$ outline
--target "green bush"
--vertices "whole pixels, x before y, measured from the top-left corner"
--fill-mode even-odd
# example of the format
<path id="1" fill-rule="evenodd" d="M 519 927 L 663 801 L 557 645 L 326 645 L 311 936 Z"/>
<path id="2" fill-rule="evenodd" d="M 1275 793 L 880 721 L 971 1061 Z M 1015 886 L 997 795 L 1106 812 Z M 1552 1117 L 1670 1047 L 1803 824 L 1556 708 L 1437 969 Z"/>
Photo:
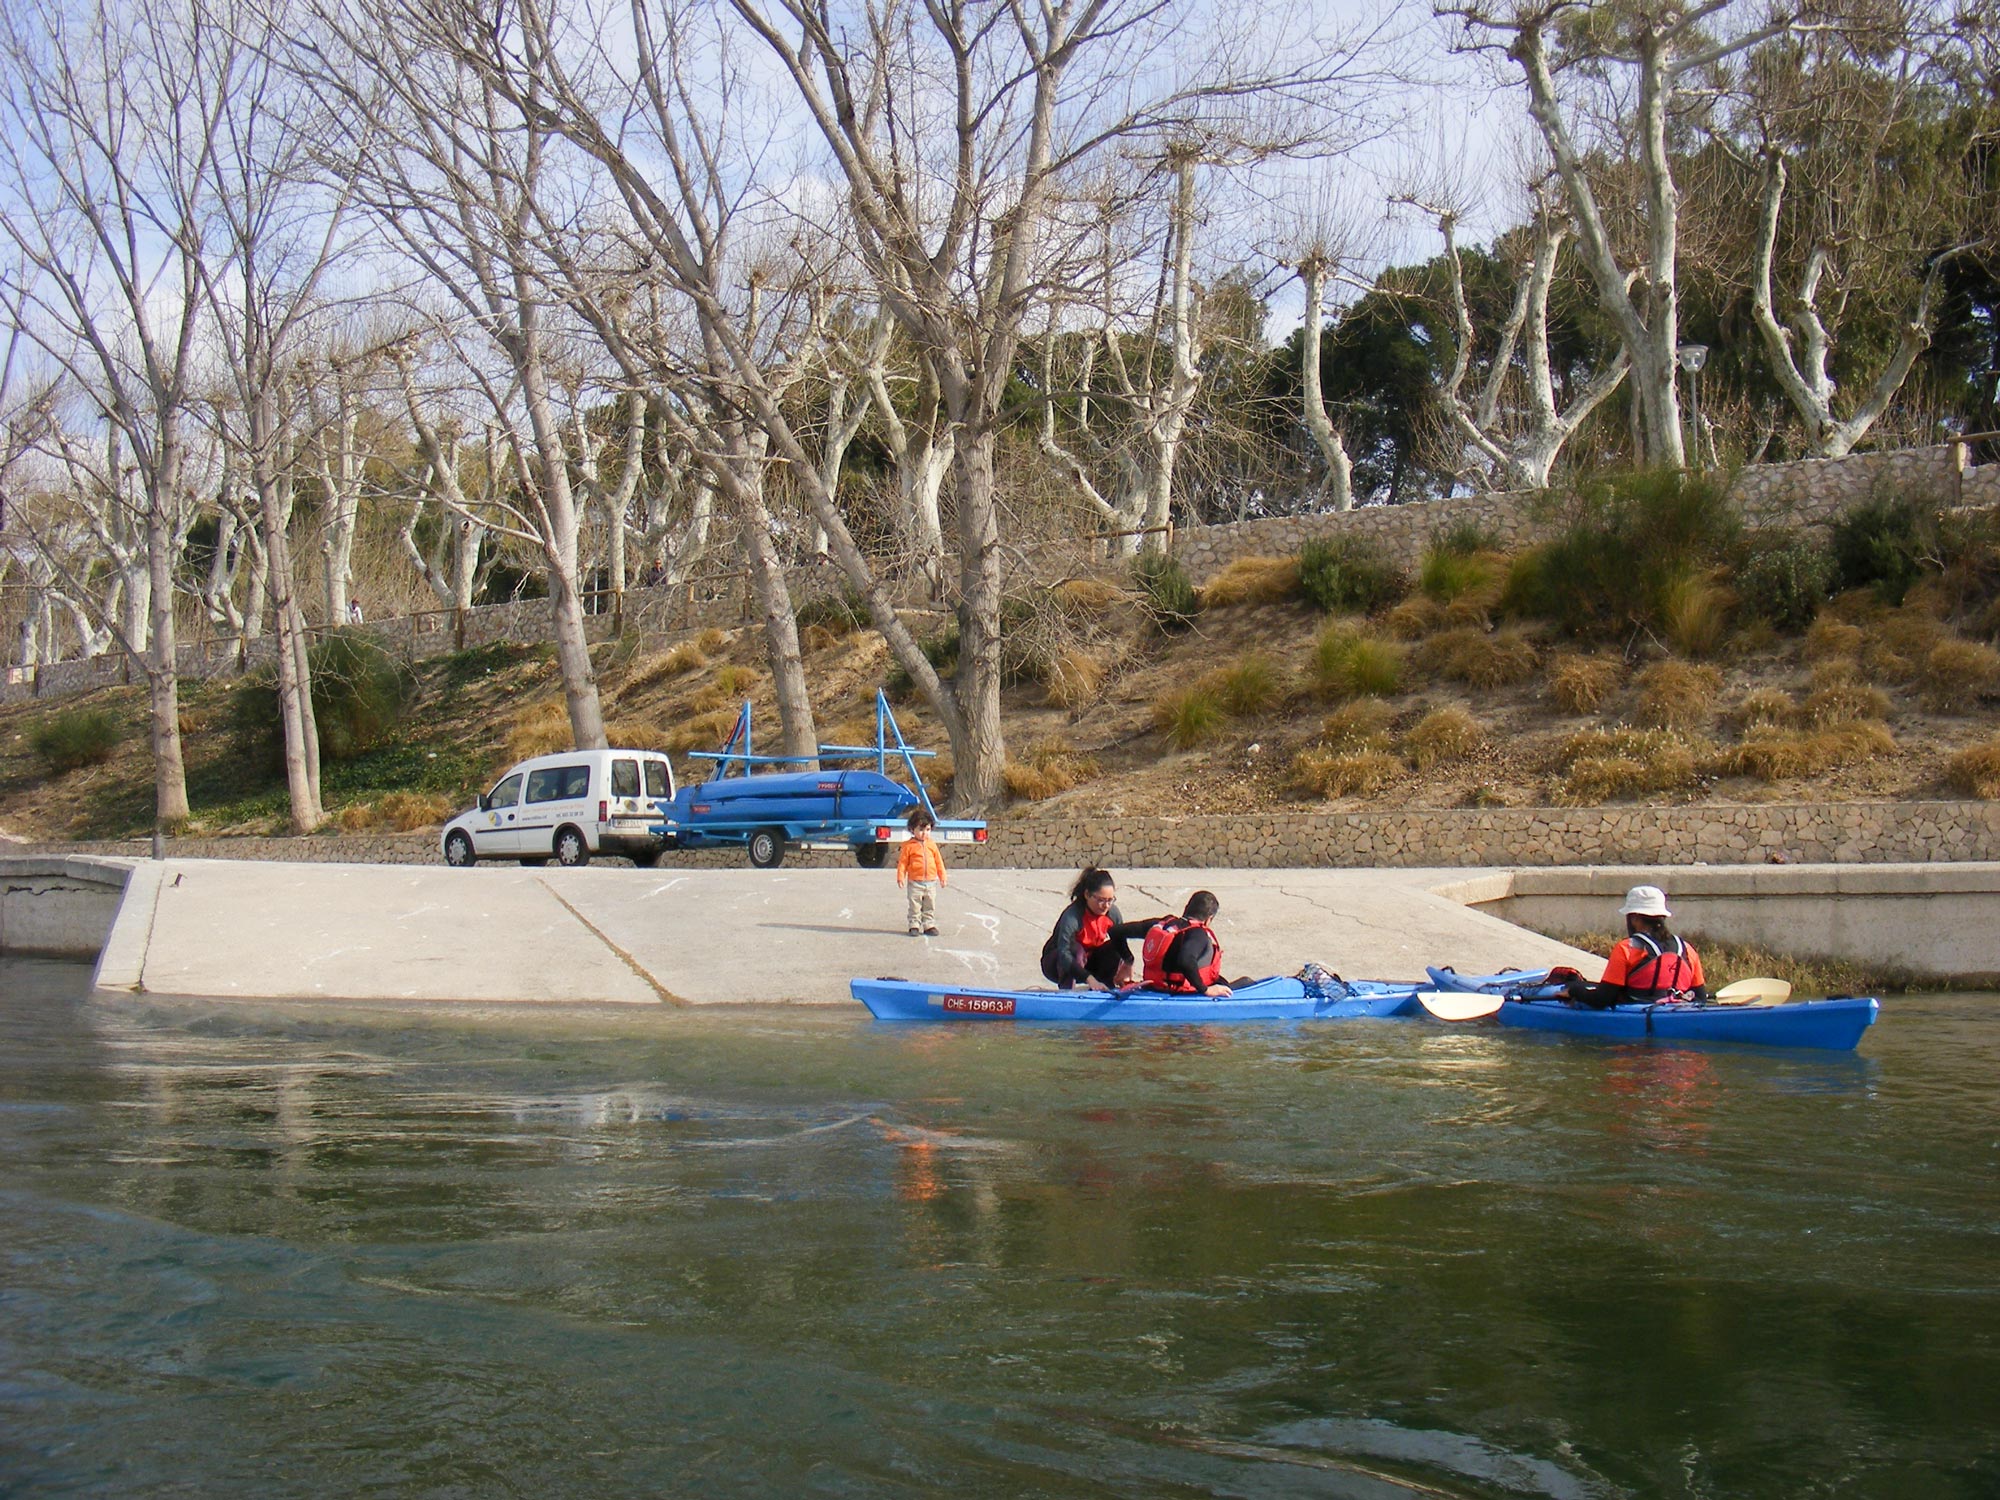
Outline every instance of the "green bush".
<path id="1" fill-rule="evenodd" d="M 57 714 L 33 730 L 30 737 L 31 748 L 55 774 L 107 762 L 123 739 L 123 729 L 114 715 L 105 710 L 69 710 Z"/>
<path id="2" fill-rule="evenodd" d="M 869 615 L 865 604 L 857 593 L 850 589 L 838 594 L 822 594 L 809 599 L 795 609 L 796 622 L 800 631 L 818 624 L 837 636 L 849 634 L 869 624 Z"/>
<path id="3" fill-rule="evenodd" d="M 1357 536 L 1311 539 L 1302 547 L 1299 558 L 1300 593 L 1326 613 L 1368 612 L 1399 600 L 1409 589 L 1401 572 L 1370 542 Z"/>
<path id="4" fill-rule="evenodd" d="M 1848 511 L 1832 526 L 1831 549 L 1841 590 L 1869 587 L 1891 606 L 1899 606 L 1922 571 L 1923 559 L 1935 546 L 1935 525 L 1917 506 L 1879 494 Z"/>
<path id="5" fill-rule="evenodd" d="M 1160 630 L 1171 633 L 1186 630 L 1200 609 L 1199 594 L 1178 561 L 1163 553 L 1148 552 L 1141 555 L 1134 564 L 1134 578 L 1150 616 Z"/>
<path id="6" fill-rule="evenodd" d="M 950 677 L 957 672 L 961 646 L 959 630 L 955 622 L 935 634 L 919 639 L 918 646 L 923 655 L 941 677 Z M 900 663 L 892 662 L 885 675 L 884 689 L 892 700 L 899 702 L 906 701 L 915 694 L 915 683 L 908 671 Z"/>
<path id="7" fill-rule="evenodd" d="M 1365 633 L 1342 622 L 1329 626 L 1316 641 L 1312 669 L 1315 685 L 1323 695 L 1333 698 L 1394 696 L 1400 689 L 1406 651 L 1400 643 Z"/>
<path id="8" fill-rule="evenodd" d="M 363 630 L 341 629 L 322 637 L 307 650 L 312 704 L 321 759 L 336 762 L 354 759 L 391 738 L 414 696 L 415 680 L 408 667 Z M 268 664 L 246 675 L 233 694 L 231 714 L 233 734 L 245 754 L 270 767 L 282 764 L 282 732 L 276 669 Z"/>
<path id="9" fill-rule="evenodd" d="M 1831 552 L 1799 536 L 1754 543 L 1733 575 L 1741 606 L 1779 629 L 1801 630 L 1811 623 L 1819 607 L 1831 594 L 1836 571 Z"/>
<path id="10" fill-rule="evenodd" d="M 1660 621 L 1670 588 L 1693 566 L 1731 553 L 1741 529 L 1722 478 L 1654 470 L 1588 481 L 1563 501 L 1567 519 L 1555 536 L 1513 560 L 1502 591 L 1501 608 L 1511 615 L 1548 620 L 1573 636 L 1611 635 Z"/>

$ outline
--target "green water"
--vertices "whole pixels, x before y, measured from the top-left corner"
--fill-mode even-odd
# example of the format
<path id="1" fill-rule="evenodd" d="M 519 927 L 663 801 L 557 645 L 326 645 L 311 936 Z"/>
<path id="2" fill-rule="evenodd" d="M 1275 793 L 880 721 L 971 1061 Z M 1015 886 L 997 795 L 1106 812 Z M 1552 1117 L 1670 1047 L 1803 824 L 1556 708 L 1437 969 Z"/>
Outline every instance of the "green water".
<path id="1" fill-rule="evenodd" d="M 848 1012 L 414 1014 L 86 1001 L 81 968 L 5 961 L 0 987 L 0 1495 L 45 1496 L 729 1495 L 1991 1497 L 2000 1493 L 2000 1012 L 1991 996 L 1892 1000 L 1858 1055 L 1649 1049 L 1397 1021 L 1187 1031 L 888 1026 Z"/>

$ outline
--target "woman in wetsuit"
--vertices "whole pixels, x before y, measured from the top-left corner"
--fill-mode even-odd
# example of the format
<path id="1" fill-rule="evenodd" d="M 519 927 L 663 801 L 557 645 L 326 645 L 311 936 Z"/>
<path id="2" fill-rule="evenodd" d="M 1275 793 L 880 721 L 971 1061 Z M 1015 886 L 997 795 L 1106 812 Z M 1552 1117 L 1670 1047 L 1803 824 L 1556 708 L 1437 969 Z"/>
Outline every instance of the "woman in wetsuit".
<path id="1" fill-rule="evenodd" d="M 1132 983 L 1133 955 L 1130 940 L 1141 939 L 1158 918 L 1126 924 L 1117 906 L 1115 881 L 1108 870 L 1093 867 L 1085 869 L 1070 890 L 1070 902 L 1058 919 L 1041 955 L 1043 977 L 1067 991 L 1082 982 L 1095 989 L 1119 989 Z"/>

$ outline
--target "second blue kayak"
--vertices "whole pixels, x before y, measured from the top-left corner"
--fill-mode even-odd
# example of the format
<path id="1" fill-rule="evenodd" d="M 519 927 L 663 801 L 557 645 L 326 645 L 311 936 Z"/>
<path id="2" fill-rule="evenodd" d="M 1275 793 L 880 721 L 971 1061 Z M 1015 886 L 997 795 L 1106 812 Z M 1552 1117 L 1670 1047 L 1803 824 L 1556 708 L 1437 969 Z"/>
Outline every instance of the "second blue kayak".
<path id="1" fill-rule="evenodd" d="M 851 994 L 878 1019 L 948 1021 L 987 1020 L 1058 1021 L 1098 1024 L 1206 1024 L 1220 1022 L 1377 1018 L 1417 1014 L 1419 984 L 1276 976 L 1258 980 L 1225 997 L 1185 996 L 1145 990 L 1004 990 L 888 978 L 851 980 Z"/>
<path id="2" fill-rule="evenodd" d="M 1505 996 L 1496 1018 L 1501 1025 L 1623 1040 L 1726 1042 L 1852 1051 L 1880 1011 L 1874 998 L 1843 998 L 1775 1005 L 1723 1005 L 1682 1002 L 1591 1009 L 1567 1003 L 1548 982 L 1547 970 L 1515 971 L 1491 975 L 1461 975 L 1446 967 L 1427 971 L 1436 989 Z"/>

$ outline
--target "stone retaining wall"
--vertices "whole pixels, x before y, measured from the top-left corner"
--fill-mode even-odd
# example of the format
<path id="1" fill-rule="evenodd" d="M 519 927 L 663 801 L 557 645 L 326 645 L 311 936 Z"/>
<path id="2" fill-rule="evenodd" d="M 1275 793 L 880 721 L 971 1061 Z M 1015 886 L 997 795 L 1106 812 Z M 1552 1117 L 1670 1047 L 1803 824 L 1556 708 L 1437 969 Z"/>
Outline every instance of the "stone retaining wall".
<path id="1" fill-rule="evenodd" d="M 1916 863 L 2000 860 L 2000 805 L 1983 801 L 1658 807 L 1463 809 L 1427 811 L 1270 812 L 1246 816 L 1092 817 L 1086 829 L 1071 814 L 1012 814 L 997 821 L 986 846 L 948 845 L 947 864 L 968 867 L 1077 868 L 1093 863 L 1114 868 L 1432 867 L 1633 864 L 1662 865 L 1759 865 L 1769 863 Z M 265 838 L 172 839 L 167 847 L 172 856 L 343 862 L 428 863 L 439 861 L 435 833 Z M 666 855 L 662 867 L 740 867 L 741 850 Z M 144 857 L 146 841 L 60 846 L 61 850 Z M 845 855 L 791 853 L 787 865 L 846 866 Z"/>

